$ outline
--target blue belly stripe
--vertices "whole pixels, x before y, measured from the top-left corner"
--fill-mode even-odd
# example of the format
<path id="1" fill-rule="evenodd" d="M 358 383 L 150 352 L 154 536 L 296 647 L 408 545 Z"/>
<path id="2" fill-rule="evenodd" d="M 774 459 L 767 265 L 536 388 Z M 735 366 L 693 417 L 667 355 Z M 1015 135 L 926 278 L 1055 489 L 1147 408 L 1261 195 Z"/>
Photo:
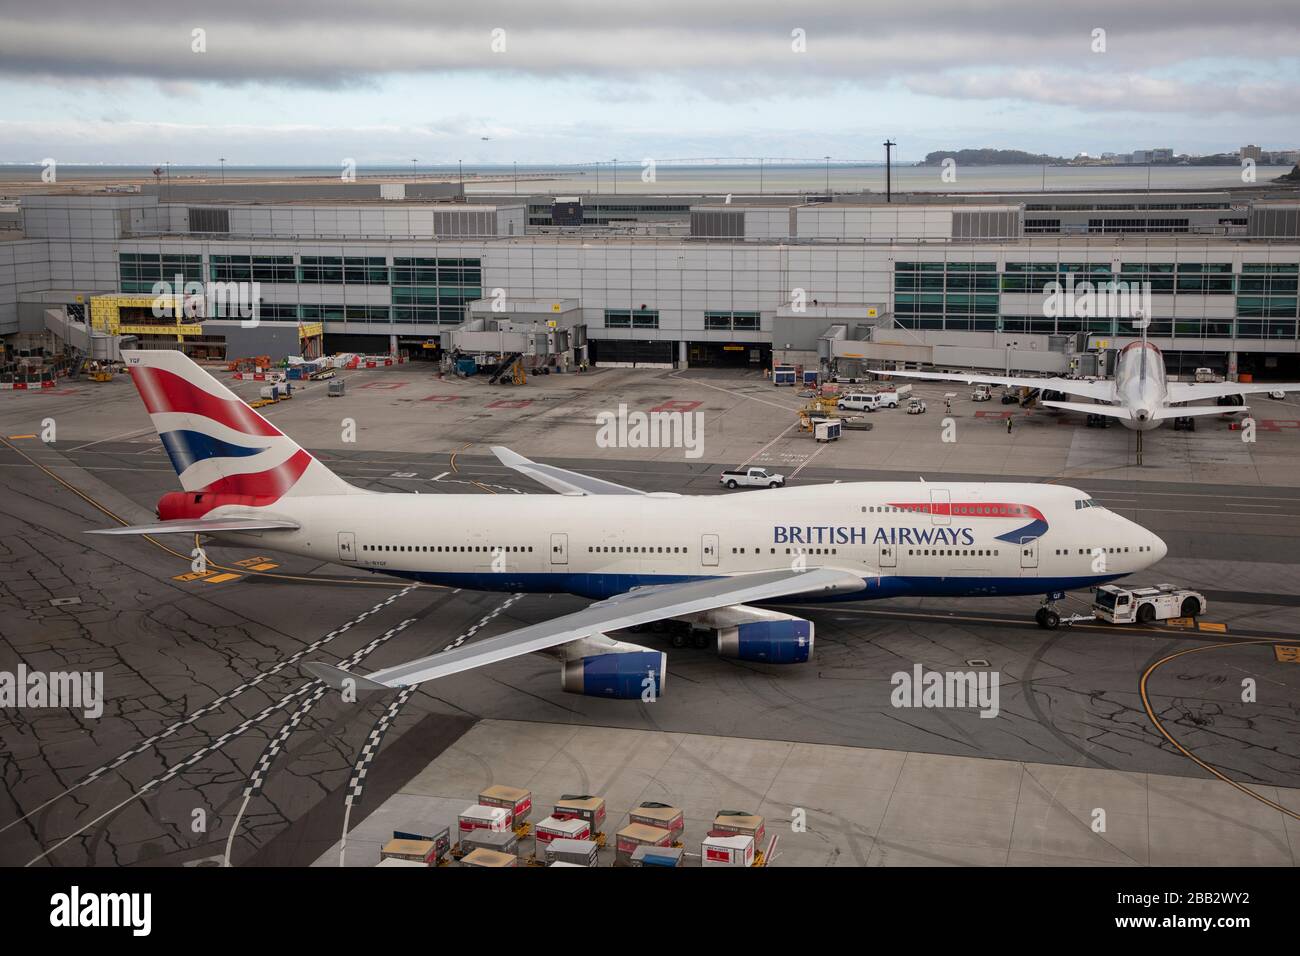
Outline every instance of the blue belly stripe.
<path id="1" fill-rule="evenodd" d="M 846 594 L 819 595 L 812 599 L 782 598 L 779 603 L 825 603 L 872 600 L 899 597 L 962 597 L 1044 595 L 1050 592 L 1088 588 L 1126 577 L 1122 574 L 1042 577 L 892 576 L 864 578 L 865 590 Z M 718 575 L 592 574 L 568 572 L 428 572 L 370 568 L 374 572 L 428 584 L 484 591 L 543 593 L 565 593 L 597 599 L 609 598 L 637 587 L 671 584 L 712 578 Z"/>

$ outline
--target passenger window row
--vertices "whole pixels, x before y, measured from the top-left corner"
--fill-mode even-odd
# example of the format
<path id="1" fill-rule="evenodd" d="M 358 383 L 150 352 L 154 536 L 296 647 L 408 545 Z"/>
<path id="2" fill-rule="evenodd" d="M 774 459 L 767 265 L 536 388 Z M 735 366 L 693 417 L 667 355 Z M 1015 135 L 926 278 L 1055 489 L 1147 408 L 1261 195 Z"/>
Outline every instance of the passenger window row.
<path id="1" fill-rule="evenodd" d="M 408 553 L 413 552 L 436 553 L 465 552 L 484 552 L 493 553 L 502 552 L 521 553 L 525 552 L 529 553 L 533 552 L 533 546 L 441 546 L 423 545 L 419 546 L 409 545 L 367 545 L 362 546 L 362 551 L 381 552 L 399 552 Z"/>
<path id="2" fill-rule="evenodd" d="M 785 554 L 799 553 L 808 554 L 831 555 L 838 554 L 838 548 L 813 548 L 809 548 L 793 549 L 785 548 Z M 743 555 L 748 553 L 752 550 L 753 554 L 758 555 L 762 554 L 763 550 L 760 546 L 752 549 L 748 549 L 743 548 L 732 548 L 730 553 Z M 777 549 L 771 547 L 770 554 L 777 554 Z"/>
<path id="3" fill-rule="evenodd" d="M 908 556 L 975 556 L 979 557 L 990 556 L 996 556 L 1000 555 L 1000 549 L 908 549 Z"/>
<path id="4" fill-rule="evenodd" d="M 685 547 L 643 546 L 589 546 L 587 550 L 591 553 L 677 553 L 684 554 L 689 553 L 689 549 Z"/>
<path id="5" fill-rule="evenodd" d="M 1117 547 L 1100 548 L 1105 553 L 1112 554 L 1129 553 L 1133 551 L 1140 553 L 1150 552 L 1150 546 L 1139 546 L 1134 549 L 1127 547 Z M 1094 549 L 1079 548 L 1076 553 L 1081 556 L 1092 556 Z M 1056 549 L 1055 554 L 1068 556 L 1070 553 L 1069 549 Z"/>

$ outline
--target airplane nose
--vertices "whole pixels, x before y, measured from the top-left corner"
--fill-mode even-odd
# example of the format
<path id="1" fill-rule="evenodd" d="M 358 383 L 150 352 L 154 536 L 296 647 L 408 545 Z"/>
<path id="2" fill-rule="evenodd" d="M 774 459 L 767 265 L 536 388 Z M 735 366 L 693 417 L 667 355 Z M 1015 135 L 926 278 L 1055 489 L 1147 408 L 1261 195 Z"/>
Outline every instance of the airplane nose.
<path id="1" fill-rule="evenodd" d="M 1168 551 L 1166 543 L 1160 538 L 1154 534 L 1151 536 L 1152 544 L 1153 563 L 1160 561 L 1166 556 Z"/>

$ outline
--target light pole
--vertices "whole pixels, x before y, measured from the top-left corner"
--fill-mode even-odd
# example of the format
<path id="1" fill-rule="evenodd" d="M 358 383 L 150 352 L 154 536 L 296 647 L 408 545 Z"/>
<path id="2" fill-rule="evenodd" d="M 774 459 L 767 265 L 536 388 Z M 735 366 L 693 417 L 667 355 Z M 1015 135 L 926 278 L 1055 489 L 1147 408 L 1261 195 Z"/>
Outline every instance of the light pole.
<path id="1" fill-rule="evenodd" d="M 414 179 L 416 176 L 416 165 L 418 161 L 416 158 L 412 158 L 411 163 L 412 161 L 412 178 Z"/>
<path id="2" fill-rule="evenodd" d="M 886 147 L 886 191 L 887 203 L 892 202 L 892 147 L 898 144 L 887 138 L 883 145 Z"/>
<path id="3" fill-rule="evenodd" d="M 764 191 L 764 158 L 760 158 L 760 195 L 762 195 Z"/>
<path id="4" fill-rule="evenodd" d="M 518 188 L 518 179 L 517 160 L 513 164 L 514 195 L 515 193 L 517 196 Z"/>
<path id="5" fill-rule="evenodd" d="M 829 166 L 830 156 L 825 156 L 826 166 L 826 184 L 825 190 L 828 196 L 830 192 L 829 181 Z"/>
<path id="6" fill-rule="evenodd" d="M 613 194 L 617 194 L 617 159 L 613 157 L 612 162 L 613 190 Z"/>
<path id="7" fill-rule="evenodd" d="M 225 182 L 224 171 L 224 165 L 227 159 L 223 158 L 219 158 L 219 162 L 221 167 L 221 182 L 224 186 Z"/>

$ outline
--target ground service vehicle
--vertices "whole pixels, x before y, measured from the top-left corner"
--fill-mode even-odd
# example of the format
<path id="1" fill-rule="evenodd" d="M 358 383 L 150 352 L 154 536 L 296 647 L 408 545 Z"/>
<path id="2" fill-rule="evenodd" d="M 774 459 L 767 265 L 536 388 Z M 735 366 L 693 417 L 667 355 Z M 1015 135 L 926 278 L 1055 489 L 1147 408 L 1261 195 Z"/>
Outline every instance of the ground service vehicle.
<path id="1" fill-rule="evenodd" d="M 741 486 L 774 488 L 784 486 L 786 478 L 780 474 L 772 473 L 761 467 L 752 467 L 743 470 L 725 471 L 720 475 L 720 483 L 731 489 Z"/>
<path id="2" fill-rule="evenodd" d="M 873 412 L 887 404 L 882 394 L 874 393 L 863 393 L 843 394 L 837 402 L 837 408 L 842 411 L 848 410 L 853 411 L 866 411 Z M 898 404 L 895 400 L 894 405 Z"/>
<path id="3" fill-rule="evenodd" d="M 925 402 L 919 399 L 912 399 L 909 403 L 907 410 L 907 414 L 923 414 L 928 410 Z"/>
<path id="4" fill-rule="evenodd" d="M 974 386 L 971 395 L 971 400 L 975 402 L 982 402 L 991 401 L 992 397 L 991 389 L 988 385 L 982 384 Z"/>
<path id="5" fill-rule="evenodd" d="M 1135 622 L 1145 624 L 1158 620 L 1182 617 L 1196 617 L 1204 613 L 1209 604 L 1202 594 L 1193 590 L 1180 588 L 1170 584 L 1161 584 L 1151 587 L 1128 589 L 1113 585 L 1104 585 L 1096 588 L 1093 609 L 1096 618 L 1110 623 L 1121 624 Z"/>

